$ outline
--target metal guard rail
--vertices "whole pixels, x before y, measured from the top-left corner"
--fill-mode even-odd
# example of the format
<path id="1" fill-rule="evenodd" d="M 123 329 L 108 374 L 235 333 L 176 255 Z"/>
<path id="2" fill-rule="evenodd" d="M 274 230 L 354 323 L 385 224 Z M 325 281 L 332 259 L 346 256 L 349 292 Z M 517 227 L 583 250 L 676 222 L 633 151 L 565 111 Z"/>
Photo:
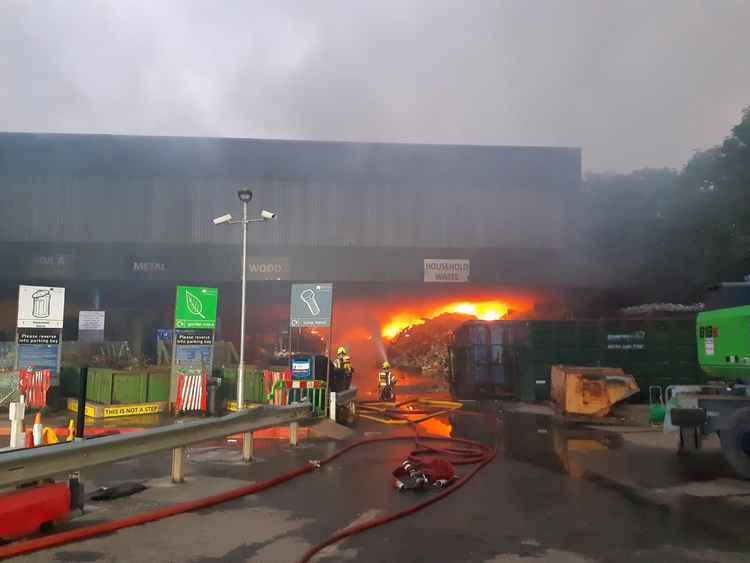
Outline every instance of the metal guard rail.
<path id="1" fill-rule="evenodd" d="M 19 450 L 0 454 L 0 487 L 10 486 L 63 474 L 67 474 L 98 465 L 114 462 L 178 448 L 238 433 L 246 433 L 308 420 L 311 416 L 311 404 L 304 403 L 283 407 L 264 406 L 231 414 L 217 419 L 180 422 L 174 424 L 133 433 L 116 435 L 38 448 Z"/>

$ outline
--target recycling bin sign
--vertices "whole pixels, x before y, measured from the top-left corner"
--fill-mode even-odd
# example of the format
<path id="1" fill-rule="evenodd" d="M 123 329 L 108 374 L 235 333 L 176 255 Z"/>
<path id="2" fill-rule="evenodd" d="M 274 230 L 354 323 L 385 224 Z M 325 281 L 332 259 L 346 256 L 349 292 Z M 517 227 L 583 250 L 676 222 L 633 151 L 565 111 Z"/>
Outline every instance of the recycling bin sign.
<path id="1" fill-rule="evenodd" d="M 290 326 L 295 328 L 316 327 L 330 327 L 332 314 L 333 283 L 313 283 L 311 284 L 293 284 L 291 294 L 290 319 Z"/>
<path id="2" fill-rule="evenodd" d="M 17 328 L 62 328 L 64 316 L 65 289 L 57 287 L 20 285 L 19 290 L 17 324 Z"/>
<path id="3" fill-rule="evenodd" d="M 175 329 L 216 329 L 216 318 L 218 294 L 218 289 L 214 288 L 183 286 L 177 286 L 175 310 Z"/>

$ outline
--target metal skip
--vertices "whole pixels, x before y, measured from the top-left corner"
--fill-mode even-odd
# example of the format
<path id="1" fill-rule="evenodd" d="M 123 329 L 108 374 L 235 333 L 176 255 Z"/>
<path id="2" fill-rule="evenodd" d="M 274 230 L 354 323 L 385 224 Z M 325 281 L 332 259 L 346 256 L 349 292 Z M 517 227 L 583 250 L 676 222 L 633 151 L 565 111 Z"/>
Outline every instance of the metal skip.
<path id="1" fill-rule="evenodd" d="M 551 367 L 552 397 L 553 403 L 564 413 L 602 417 L 607 415 L 614 404 L 627 398 L 639 392 L 639 388 L 633 376 L 625 374 L 621 368 L 599 367 L 576 367 L 557 365 Z"/>

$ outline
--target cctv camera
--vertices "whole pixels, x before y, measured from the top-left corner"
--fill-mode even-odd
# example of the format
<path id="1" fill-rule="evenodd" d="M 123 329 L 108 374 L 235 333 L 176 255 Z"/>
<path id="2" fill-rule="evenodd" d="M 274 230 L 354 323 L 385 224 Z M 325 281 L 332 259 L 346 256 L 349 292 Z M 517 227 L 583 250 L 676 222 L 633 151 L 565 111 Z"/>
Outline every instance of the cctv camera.
<path id="1" fill-rule="evenodd" d="M 266 210 L 261 210 L 261 216 L 263 219 L 270 220 L 275 219 L 277 215 L 276 213 Z"/>
<path id="2" fill-rule="evenodd" d="M 225 215 L 218 217 L 214 218 L 213 221 L 214 224 L 217 225 L 228 223 L 232 218 L 231 214 L 225 214 Z"/>
<path id="3" fill-rule="evenodd" d="M 239 199 L 243 202 L 249 202 L 252 198 L 252 191 L 248 189 L 242 189 L 242 190 L 237 191 Z"/>

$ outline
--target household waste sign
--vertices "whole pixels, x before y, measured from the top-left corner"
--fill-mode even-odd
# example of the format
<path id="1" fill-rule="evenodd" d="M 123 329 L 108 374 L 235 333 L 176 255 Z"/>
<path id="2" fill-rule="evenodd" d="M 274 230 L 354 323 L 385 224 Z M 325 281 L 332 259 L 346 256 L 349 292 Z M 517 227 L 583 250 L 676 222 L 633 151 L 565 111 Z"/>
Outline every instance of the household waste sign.
<path id="1" fill-rule="evenodd" d="M 424 259 L 424 282 L 460 283 L 469 281 L 470 273 L 470 260 L 466 259 Z"/>
<path id="2" fill-rule="evenodd" d="M 213 288 L 182 286 L 177 286 L 175 310 L 175 329 L 216 329 L 216 318 L 218 294 L 218 288 Z"/>

